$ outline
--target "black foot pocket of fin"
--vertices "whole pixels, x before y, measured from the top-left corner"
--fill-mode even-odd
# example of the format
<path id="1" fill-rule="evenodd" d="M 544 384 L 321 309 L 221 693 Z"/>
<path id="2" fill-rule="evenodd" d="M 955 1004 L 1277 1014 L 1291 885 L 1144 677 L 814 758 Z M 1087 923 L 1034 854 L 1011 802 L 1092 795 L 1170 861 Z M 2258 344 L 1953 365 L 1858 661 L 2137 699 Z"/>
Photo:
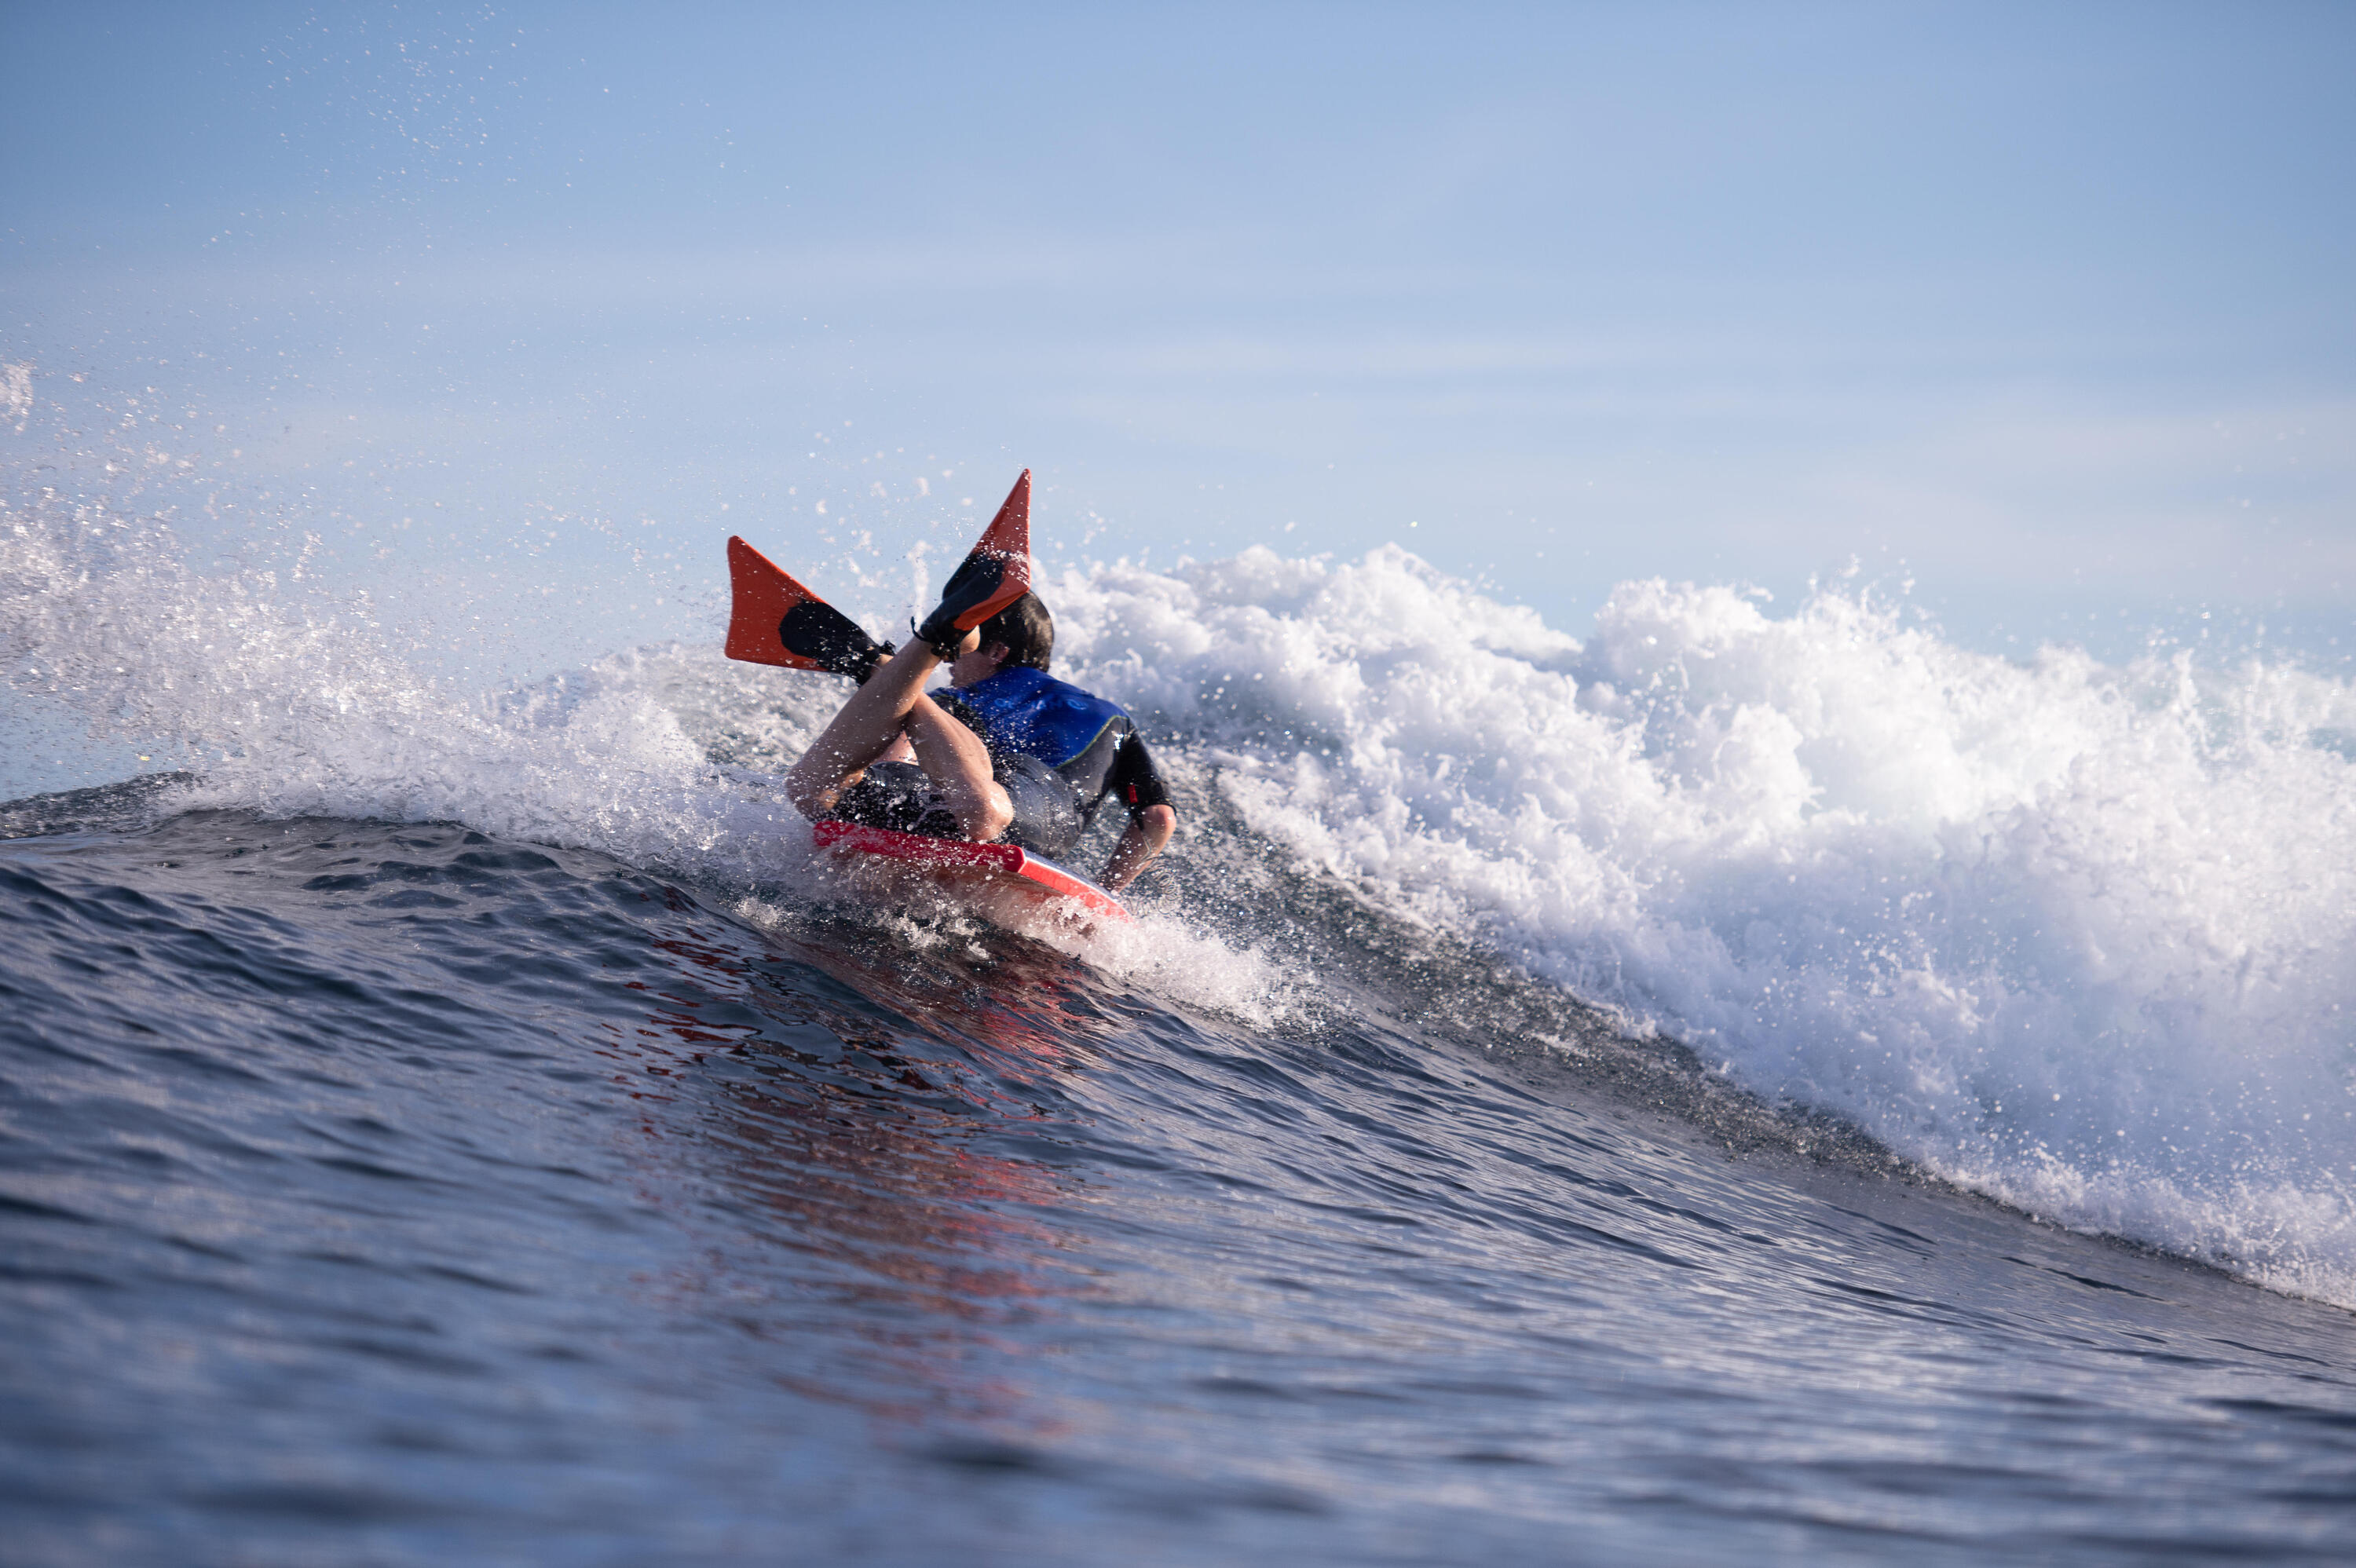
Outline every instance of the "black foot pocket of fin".
<path id="1" fill-rule="evenodd" d="M 847 676 L 862 683 L 894 651 L 892 645 L 877 643 L 849 617 L 822 602 L 809 601 L 794 605 L 779 623 L 779 637 L 787 650 L 809 659 L 829 673 Z"/>
<path id="2" fill-rule="evenodd" d="M 987 616 L 973 613 L 979 609 L 1002 609 L 1003 604 L 991 603 L 1001 598 L 1005 573 L 1001 562 L 977 551 L 969 556 L 945 585 L 943 600 L 916 633 L 919 639 L 932 645 L 944 660 L 954 656 L 969 630 Z"/>

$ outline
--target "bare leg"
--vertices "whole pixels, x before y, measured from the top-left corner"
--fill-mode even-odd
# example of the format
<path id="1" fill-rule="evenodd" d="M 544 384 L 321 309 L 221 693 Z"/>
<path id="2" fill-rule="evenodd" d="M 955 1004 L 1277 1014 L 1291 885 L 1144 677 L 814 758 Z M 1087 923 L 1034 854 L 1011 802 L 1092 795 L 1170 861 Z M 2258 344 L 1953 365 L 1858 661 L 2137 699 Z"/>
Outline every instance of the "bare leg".
<path id="1" fill-rule="evenodd" d="M 920 765 L 957 818 L 967 839 L 989 843 L 1002 835 L 1013 818 L 1012 807 L 1004 788 L 996 782 L 988 750 L 978 735 L 927 698 L 920 695 L 911 710 L 905 731 Z"/>
<path id="2" fill-rule="evenodd" d="M 987 842 L 1001 834 L 1012 818 L 1011 803 L 994 779 L 986 749 L 975 736 L 923 695 L 923 685 L 940 660 L 927 645 L 917 640 L 896 654 L 859 688 L 786 776 L 787 796 L 804 815 L 815 818 L 831 808 L 843 788 L 905 736 L 913 742 L 917 760 L 969 839 Z"/>

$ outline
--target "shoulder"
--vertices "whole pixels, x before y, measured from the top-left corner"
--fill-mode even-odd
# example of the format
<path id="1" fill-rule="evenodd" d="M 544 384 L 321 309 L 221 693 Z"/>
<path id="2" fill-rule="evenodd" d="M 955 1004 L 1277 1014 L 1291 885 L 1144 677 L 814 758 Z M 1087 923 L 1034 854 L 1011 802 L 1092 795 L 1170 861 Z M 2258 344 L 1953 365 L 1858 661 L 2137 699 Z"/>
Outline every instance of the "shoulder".
<path id="1" fill-rule="evenodd" d="M 1048 684 L 1059 699 L 1076 705 L 1089 705 L 1127 717 L 1126 709 L 1112 700 L 1072 684 L 1049 677 Z"/>
<path id="2" fill-rule="evenodd" d="M 1128 719 L 1127 710 L 1109 699 L 1028 667 L 1009 667 L 965 689 L 965 694 L 987 703 L 1008 707 L 1060 708 Z"/>

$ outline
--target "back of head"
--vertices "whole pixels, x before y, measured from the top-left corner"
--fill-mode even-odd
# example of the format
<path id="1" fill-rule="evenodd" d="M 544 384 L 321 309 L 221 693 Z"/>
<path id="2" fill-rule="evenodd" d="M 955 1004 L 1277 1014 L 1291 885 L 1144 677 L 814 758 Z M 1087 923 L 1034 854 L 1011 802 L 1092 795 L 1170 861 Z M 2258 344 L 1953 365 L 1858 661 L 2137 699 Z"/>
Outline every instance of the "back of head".
<path id="1" fill-rule="evenodd" d="M 1044 604 L 1034 593 L 1027 592 L 980 625 L 980 646 L 1001 644 L 1010 649 L 1006 663 L 1011 666 L 1026 666 L 1046 673 L 1050 667 L 1054 638 L 1053 622 Z"/>

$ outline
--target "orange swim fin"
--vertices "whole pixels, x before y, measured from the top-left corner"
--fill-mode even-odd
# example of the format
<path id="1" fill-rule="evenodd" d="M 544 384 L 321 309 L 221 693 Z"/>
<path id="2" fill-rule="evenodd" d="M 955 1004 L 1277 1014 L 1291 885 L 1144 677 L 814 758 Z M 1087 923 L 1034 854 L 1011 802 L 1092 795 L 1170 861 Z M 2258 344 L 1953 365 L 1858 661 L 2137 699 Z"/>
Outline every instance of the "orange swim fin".
<path id="1" fill-rule="evenodd" d="M 732 615 L 723 651 L 731 658 L 842 675 L 862 682 L 894 650 L 891 644 L 877 644 L 868 634 L 738 537 L 731 537 L 727 547 L 733 590 Z"/>
<path id="2" fill-rule="evenodd" d="M 1032 473 L 1025 469 L 978 542 L 948 581 L 941 603 L 917 634 L 947 658 L 965 634 L 1017 600 L 1030 589 L 1029 513 Z"/>
<path id="3" fill-rule="evenodd" d="M 969 565 L 981 556 L 1001 563 L 1001 588 L 985 602 L 986 607 L 958 614 L 956 624 L 969 630 L 1029 591 L 1031 577 L 1029 519 L 1032 482 L 1031 471 L 1024 469 L 967 560 Z"/>
<path id="4" fill-rule="evenodd" d="M 786 648 L 779 630 L 787 614 L 800 604 L 823 603 L 818 596 L 757 551 L 740 537 L 730 537 L 726 544 L 733 593 L 732 615 L 724 645 L 725 656 L 734 659 L 808 669 L 820 668 L 816 660 Z"/>

